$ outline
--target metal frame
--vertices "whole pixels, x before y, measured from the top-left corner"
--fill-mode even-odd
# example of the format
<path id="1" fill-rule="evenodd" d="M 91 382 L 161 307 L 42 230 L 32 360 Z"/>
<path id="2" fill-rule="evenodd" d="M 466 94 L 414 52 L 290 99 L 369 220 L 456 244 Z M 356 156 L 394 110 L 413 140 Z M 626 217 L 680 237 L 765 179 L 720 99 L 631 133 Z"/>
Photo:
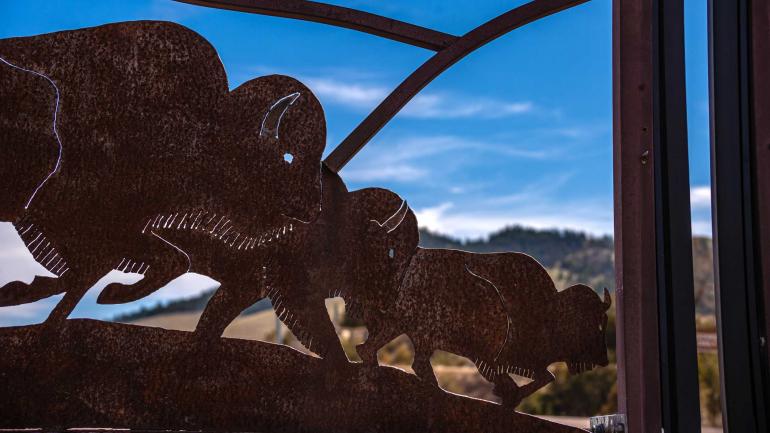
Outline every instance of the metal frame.
<path id="1" fill-rule="evenodd" d="M 764 318 L 763 299 L 768 297 L 767 274 L 761 272 L 768 259 L 767 227 L 763 228 L 761 222 L 768 223 L 768 179 L 767 166 L 759 165 L 767 160 L 767 139 L 768 88 L 762 82 L 767 79 L 768 63 L 767 45 L 768 31 L 768 6 L 766 2 L 742 0 L 709 0 L 709 57 L 711 124 L 713 234 L 714 240 L 715 274 L 723 414 L 723 423 L 726 432 L 766 432 L 768 427 L 768 375 L 766 346 L 767 326 Z"/>
<path id="2" fill-rule="evenodd" d="M 513 30 L 544 17 L 583 3 L 589 0 L 534 0 L 495 18 L 470 31 L 455 42 L 432 57 L 411 74 L 370 113 L 334 150 L 324 161 L 334 171 L 340 171 L 348 161 L 369 142 L 374 135 L 402 109 L 415 95 L 440 74 L 467 55 L 489 42 Z"/>
<path id="3" fill-rule="evenodd" d="M 657 257 L 658 309 L 660 353 L 662 427 L 667 432 L 699 432 L 701 424 L 697 358 L 697 340 L 696 336 L 689 171 L 685 72 L 683 0 L 658 0 L 653 3 L 653 64 L 654 68 L 653 105 L 654 118 L 653 131 Z"/>
<path id="4" fill-rule="evenodd" d="M 656 246 L 654 197 L 655 185 L 652 166 L 653 86 L 651 6 L 650 1 L 614 0 L 613 8 L 613 94 L 615 237 L 616 306 L 617 312 L 618 399 L 619 411 L 626 414 L 629 432 L 657 432 L 661 430 L 660 378 L 658 336 L 656 276 Z"/>
<path id="5" fill-rule="evenodd" d="M 695 432 L 700 430 L 693 286 L 684 69 L 683 2 L 655 0 L 615 0 L 613 33 L 615 196 L 616 275 L 618 291 L 618 393 L 620 410 L 627 414 L 629 431 L 652 432 L 662 431 Z"/>
<path id="6" fill-rule="evenodd" d="M 618 325 L 619 402 L 632 431 L 699 431 L 699 419 L 695 337 L 685 97 L 682 0 L 615 0 L 613 15 L 613 69 L 615 218 Z M 768 3 L 751 1 L 758 26 L 753 27 L 757 62 L 750 63 L 749 0 L 710 0 L 710 56 L 714 190 L 715 250 L 722 364 L 726 425 L 734 431 L 764 431 L 764 397 L 761 385 L 767 386 L 767 357 L 758 341 L 767 336 L 770 322 L 763 324 L 762 292 L 753 290 L 756 282 L 762 282 L 766 295 L 770 289 L 770 272 L 761 273 L 756 261 L 761 260 L 767 270 L 770 266 L 770 230 L 762 230 L 757 218 L 766 221 L 770 213 L 770 175 L 760 170 L 770 159 L 762 144 L 770 137 L 768 98 L 770 87 L 761 83 L 768 71 L 767 51 Z M 496 18 L 459 37 L 372 14 L 336 6 L 299 0 L 178 0 L 199 5 L 312 21 L 354 29 L 438 52 L 403 81 L 328 157 L 325 164 L 337 173 L 401 108 L 434 78 L 475 49 L 516 28 L 587 0 L 534 0 Z M 758 92 L 752 95 L 749 68 L 752 64 Z M 749 111 L 751 95 L 755 97 L 753 130 Z M 755 147 L 751 147 L 749 135 L 753 132 Z M 729 280 L 731 290 L 723 290 Z"/>

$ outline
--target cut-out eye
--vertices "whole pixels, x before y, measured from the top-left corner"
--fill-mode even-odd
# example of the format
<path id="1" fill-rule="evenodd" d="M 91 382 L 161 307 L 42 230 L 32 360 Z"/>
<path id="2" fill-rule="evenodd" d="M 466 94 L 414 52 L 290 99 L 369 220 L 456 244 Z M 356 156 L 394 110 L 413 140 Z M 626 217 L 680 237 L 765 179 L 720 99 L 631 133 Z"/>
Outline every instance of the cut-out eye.
<path id="1" fill-rule="evenodd" d="M 393 258 L 395 257 L 395 250 L 392 248 L 391 247 L 388 251 L 388 257 L 392 259 Z"/>
<path id="2" fill-rule="evenodd" d="M 288 164 L 292 164 L 292 162 L 294 158 L 292 154 L 290 153 L 285 153 L 283 156 L 284 161 L 288 163 Z"/>

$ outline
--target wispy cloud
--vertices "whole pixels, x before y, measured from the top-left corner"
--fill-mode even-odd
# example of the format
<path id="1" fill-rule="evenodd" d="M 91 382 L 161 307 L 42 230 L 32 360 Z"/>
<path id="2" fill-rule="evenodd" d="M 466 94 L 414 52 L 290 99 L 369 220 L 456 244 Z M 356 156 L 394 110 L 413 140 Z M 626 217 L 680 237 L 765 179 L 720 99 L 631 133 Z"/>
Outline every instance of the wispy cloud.
<path id="1" fill-rule="evenodd" d="M 698 186 L 691 188 L 691 192 L 690 196 L 691 204 L 692 208 L 697 208 L 702 209 L 711 207 L 711 190 L 710 186 L 706 185 L 707 186 Z"/>
<path id="2" fill-rule="evenodd" d="M 547 176 L 526 185 L 518 191 L 512 194 L 502 196 L 492 197 L 486 200 L 487 204 L 498 205 L 507 205 L 538 202 L 549 195 L 559 190 L 573 178 L 575 173 L 558 173 L 552 176 Z"/>
<path id="3" fill-rule="evenodd" d="M 449 94 L 423 94 L 417 96 L 404 107 L 402 115 L 408 117 L 431 119 L 478 118 L 497 118 L 529 113 L 533 111 L 535 105 L 530 101 L 518 102 L 507 102 L 488 99 L 476 99 L 465 97 L 459 97 Z"/>
<path id="4" fill-rule="evenodd" d="M 390 164 L 377 167 L 366 165 L 356 168 L 346 169 L 344 172 L 345 179 L 354 182 L 370 182 L 396 180 L 402 182 L 407 182 L 419 180 L 427 176 L 429 171 L 423 168 L 419 168 L 409 164 Z"/>
<path id="5" fill-rule="evenodd" d="M 473 238 L 484 237 L 507 226 L 514 225 L 522 225 L 542 229 L 551 228 L 579 230 L 599 235 L 612 234 L 613 228 L 612 197 L 573 197 L 565 194 L 570 188 L 570 180 L 575 173 L 563 173 L 556 175 L 546 174 L 518 187 L 515 193 L 496 196 L 464 196 L 415 209 L 419 225 L 430 230 L 460 238 Z"/>
<path id="6" fill-rule="evenodd" d="M 459 155 L 466 151 L 466 156 L 473 154 L 479 156 L 490 155 L 507 158 L 529 160 L 543 160 L 560 156 L 561 148 L 539 149 L 524 148 L 508 143 L 497 143 L 446 135 L 440 136 L 409 136 L 384 143 L 373 143 L 369 145 L 366 152 L 355 159 L 340 173 L 345 180 L 353 182 L 366 182 L 378 180 L 386 180 L 400 182 L 410 182 L 426 178 L 437 169 L 447 172 L 449 168 L 443 165 L 438 167 L 435 161 L 440 156 Z M 460 166 L 464 161 L 454 158 Z"/>
<path id="7" fill-rule="evenodd" d="M 319 98 L 325 101 L 357 108 L 369 109 L 375 106 L 389 93 L 384 87 L 371 86 L 334 80 L 326 78 L 309 78 L 303 80 Z"/>
<path id="8" fill-rule="evenodd" d="M 496 118 L 531 113 L 536 108 L 531 101 L 504 101 L 487 98 L 477 98 L 445 92 L 446 93 L 420 93 L 405 106 L 400 115 L 405 117 L 427 119 L 484 118 Z M 323 102 L 336 104 L 358 109 L 371 110 L 386 97 L 392 90 L 383 86 L 338 80 L 333 78 L 310 78 L 302 79 Z"/>
<path id="9" fill-rule="evenodd" d="M 563 200 L 563 195 L 559 193 L 569 182 L 572 174 L 565 174 L 557 178 L 545 177 L 523 186 L 518 193 L 496 197 L 489 197 L 471 202 L 458 203 L 454 201 L 444 201 L 434 205 L 415 209 L 419 225 L 433 231 L 463 239 L 486 237 L 490 234 L 510 225 L 521 225 L 541 229 L 569 229 L 582 231 L 597 235 L 612 235 L 614 231 L 613 208 L 611 199 L 584 197 L 572 200 Z M 699 211 L 695 207 L 692 222 L 692 234 L 698 236 L 711 236 L 712 232 L 710 213 Z M 693 195 L 698 197 L 698 206 L 710 206 L 709 187 L 695 187 Z"/>

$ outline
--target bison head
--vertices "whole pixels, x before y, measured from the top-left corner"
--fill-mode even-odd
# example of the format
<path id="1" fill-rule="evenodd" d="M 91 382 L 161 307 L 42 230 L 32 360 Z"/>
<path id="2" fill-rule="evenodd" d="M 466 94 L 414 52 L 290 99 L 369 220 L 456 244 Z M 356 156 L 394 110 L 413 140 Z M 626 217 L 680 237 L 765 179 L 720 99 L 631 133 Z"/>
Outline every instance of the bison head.
<path id="1" fill-rule="evenodd" d="M 603 301 L 589 286 L 579 284 L 570 287 L 558 293 L 557 310 L 553 313 L 557 323 L 553 330 L 555 343 L 554 347 L 558 347 L 561 359 L 566 361 L 571 374 L 577 374 L 591 369 L 596 366 L 606 366 L 608 362 L 605 334 L 608 320 L 606 313 L 611 304 L 610 294 L 605 287 Z"/>
<path id="2" fill-rule="evenodd" d="M 389 190 L 377 188 L 368 188 L 351 193 L 351 226 L 355 231 L 354 239 L 357 246 L 357 254 L 352 258 L 352 268 L 348 271 L 355 277 L 351 289 L 355 299 L 362 304 L 364 310 L 376 315 L 393 303 L 400 283 L 419 242 L 419 236 L 416 217 L 405 200 Z"/>
<path id="3" fill-rule="evenodd" d="M 321 209 L 321 157 L 325 146 L 326 136 L 324 113 L 319 102 L 309 89 L 293 78 L 279 75 L 272 75 L 248 81 L 231 92 L 223 114 L 227 130 L 224 134 L 240 153 L 231 160 L 242 172 L 228 175 L 229 180 L 240 185 L 234 189 L 241 191 L 242 197 L 252 207 L 255 213 L 273 220 L 287 217 L 306 222 L 314 220 Z M 233 189 L 232 183 L 227 187 Z"/>

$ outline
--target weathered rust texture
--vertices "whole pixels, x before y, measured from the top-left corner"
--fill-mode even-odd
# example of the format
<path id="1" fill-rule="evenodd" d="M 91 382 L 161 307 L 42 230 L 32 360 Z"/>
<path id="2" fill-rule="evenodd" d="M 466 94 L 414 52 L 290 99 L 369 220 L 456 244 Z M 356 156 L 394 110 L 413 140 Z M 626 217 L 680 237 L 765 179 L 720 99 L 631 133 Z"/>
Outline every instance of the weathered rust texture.
<path id="1" fill-rule="evenodd" d="M 19 304 L 66 291 L 66 295 L 47 320 L 56 322 L 65 319 L 88 288 L 111 269 L 145 274 L 143 280 L 130 287 L 122 287 L 124 298 L 139 298 L 157 289 L 189 269 L 184 255 L 153 234 L 158 227 L 195 224 L 208 230 L 231 219 L 242 221 L 237 236 L 255 238 L 294 219 L 311 220 L 317 216 L 320 197 L 320 159 L 325 143 L 325 122 L 321 106 L 309 90 L 293 78 L 276 75 L 250 80 L 229 93 L 224 69 L 213 47 L 197 34 L 181 26 L 165 22 L 134 22 L 0 41 L 0 100 L 0 136 L 4 145 L 0 165 L 0 219 L 12 222 L 35 257 L 60 278 L 37 277 L 30 287 L 16 281 L 0 290 L 0 305 Z M 58 146 L 53 130 L 53 119 L 63 150 L 59 166 L 25 209 L 37 185 L 56 166 Z M 57 110 L 55 97 L 61 95 Z"/>
<path id="2" fill-rule="evenodd" d="M 351 363 L 343 370 L 284 346 L 260 342 L 225 338 L 202 346 L 192 333 L 101 322 L 83 319 L 65 321 L 53 332 L 41 326 L 0 329 L 0 344 L 4 350 L 0 363 L 0 428 L 42 427 L 47 430 L 77 427 L 109 427 L 113 428 L 280 432 L 447 432 L 552 433 L 581 431 L 514 412 L 495 404 L 446 393 L 414 376 L 393 368 Z"/>

